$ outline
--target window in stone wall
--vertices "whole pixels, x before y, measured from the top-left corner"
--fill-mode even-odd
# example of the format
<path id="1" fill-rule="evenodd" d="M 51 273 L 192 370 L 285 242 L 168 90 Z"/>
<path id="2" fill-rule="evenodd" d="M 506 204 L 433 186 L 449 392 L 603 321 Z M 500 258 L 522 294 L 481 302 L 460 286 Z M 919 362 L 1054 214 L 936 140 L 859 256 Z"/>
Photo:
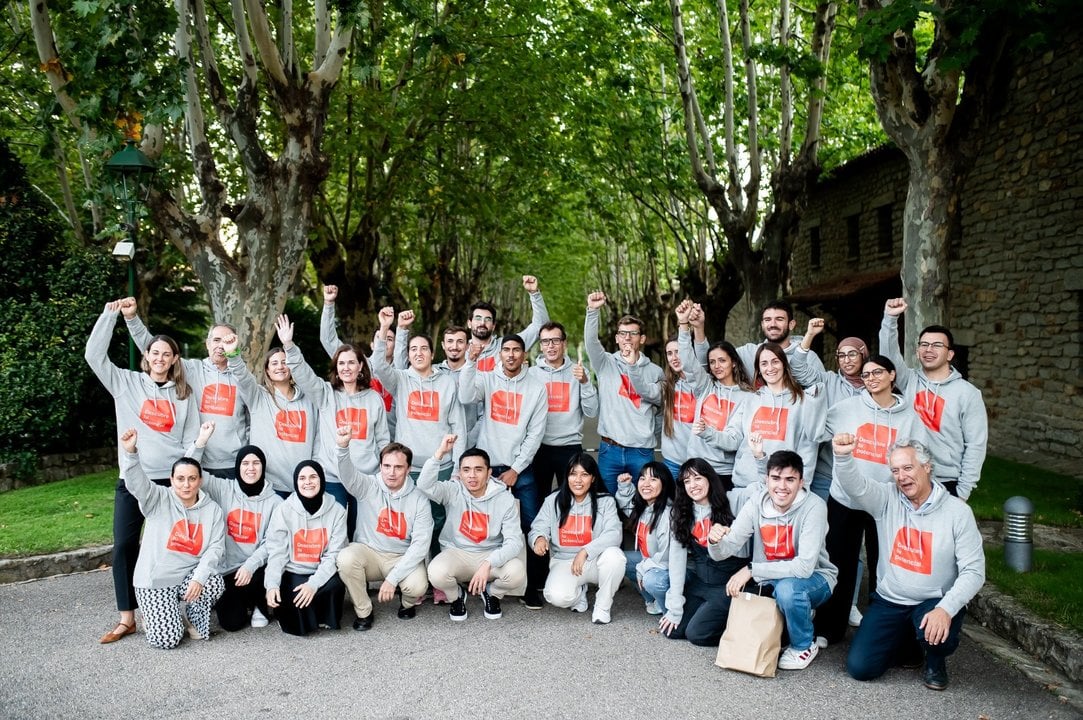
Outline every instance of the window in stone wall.
<path id="1" fill-rule="evenodd" d="M 821 265 L 821 239 L 819 226 L 809 227 L 810 268 L 815 269 L 820 269 Z"/>
<path id="2" fill-rule="evenodd" d="M 877 243 L 878 251 L 880 255 L 889 257 L 893 255 L 894 247 L 893 204 L 886 204 L 877 208 Z"/>
<path id="3" fill-rule="evenodd" d="M 860 216 L 856 214 L 846 217 L 847 239 L 847 259 L 852 261 L 860 259 Z"/>

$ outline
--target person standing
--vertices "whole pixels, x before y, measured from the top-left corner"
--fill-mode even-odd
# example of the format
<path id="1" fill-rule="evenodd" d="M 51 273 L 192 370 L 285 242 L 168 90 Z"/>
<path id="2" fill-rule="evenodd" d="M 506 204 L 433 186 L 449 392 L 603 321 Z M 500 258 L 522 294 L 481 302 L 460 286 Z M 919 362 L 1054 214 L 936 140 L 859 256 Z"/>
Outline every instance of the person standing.
<path id="1" fill-rule="evenodd" d="M 790 335 L 796 326 L 793 307 L 789 302 L 779 299 L 766 304 L 761 313 L 761 329 L 764 340 L 758 343 L 747 343 L 737 348 L 747 377 L 755 377 L 757 370 L 755 359 L 760 348 L 766 343 L 775 343 L 786 353 L 788 361 L 792 364 L 792 358 L 804 338 Z M 807 360 L 809 368 L 822 370 L 822 363 L 817 355 L 813 353 Z"/>

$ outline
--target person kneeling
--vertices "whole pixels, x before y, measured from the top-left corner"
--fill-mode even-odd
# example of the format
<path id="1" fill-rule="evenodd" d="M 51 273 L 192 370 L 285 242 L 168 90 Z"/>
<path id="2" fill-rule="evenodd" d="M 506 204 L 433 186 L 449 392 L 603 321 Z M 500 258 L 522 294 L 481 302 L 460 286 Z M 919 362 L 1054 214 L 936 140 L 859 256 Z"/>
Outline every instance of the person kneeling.
<path id="1" fill-rule="evenodd" d="M 620 548 L 622 532 L 615 501 L 606 491 L 596 461 L 584 452 L 570 457 L 564 481 L 558 490 L 546 497 L 541 510 L 532 524 L 529 536 L 532 551 L 539 557 L 551 552 L 549 574 L 544 587 L 544 599 L 554 606 L 568 608 L 581 613 L 588 609 L 587 583 L 594 582 L 598 585 L 592 620 L 596 625 L 610 623 L 613 597 L 624 574 L 626 559 Z"/>
<path id="2" fill-rule="evenodd" d="M 325 479 L 323 467 L 313 459 L 298 464 L 294 472 L 294 492 L 273 512 L 266 536 L 268 558 L 264 581 L 268 606 L 275 609 L 282 631 L 294 635 L 306 635 L 321 626 L 338 630 L 344 602 L 345 588 L 336 571 L 336 558 L 346 541 L 346 510 L 330 495 L 325 494 Z M 285 585 L 285 594 L 279 589 Z"/>
<path id="3" fill-rule="evenodd" d="M 808 666 L 819 651 L 813 628 L 813 610 L 828 600 L 837 579 L 837 568 L 829 561 L 825 545 L 827 526 L 826 503 L 803 486 L 803 461 L 797 453 L 785 450 L 775 452 L 768 458 L 766 489 L 754 494 L 739 512 L 731 528 L 713 525 L 708 538 L 708 553 L 712 558 L 723 559 L 741 550 L 751 537 L 753 542 L 752 564 L 734 575 L 727 584 L 727 594 L 736 597 L 749 579 L 773 587 L 774 598 L 783 615 L 791 643 L 779 657 L 779 669 L 800 670 Z"/>
<path id="4" fill-rule="evenodd" d="M 425 565 L 433 530 L 433 521 L 428 498 L 416 490 L 409 474 L 412 458 L 412 450 L 396 441 L 387 445 L 380 451 L 380 478 L 357 471 L 349 453 L 351 430 L 349 426 L 339 427 L 337 438 L 339 478 L 344 486 L 358 500 L 358 517 L 353 543 L 340 552 L 337 559 L 339 572 L 350 594 L 356 614 L 352 629 L 365 632 L 373 626 L 373 607 L 368 592 L 368 581 L 383 580 L 376 598 L 383 603 L 392 600 L 398 587 L 402 596 L 397 615 L 401 619 L 413 619 L 428 586 Z"/>
<path id="5" fill-rule="evenodd" d="M 224 580 L 217 570 L 225 545 L 225 524 L 221 510 L 206 494 L 201 492 L 202 470 L 198 461 L 184 456 L 173 464 L 169 488 L 158 486 L 148 479 L 139 462 L 136 430 L 128 429 L 120 437 L 125 454 L 124 482 L 147 520 L 134 575 L 135 595 L 143 614 L 147 641 L 152 647 L 171 649 L 179 644 L 185 633 L 185 622 L 189 623 L 189 634 L 196 639 L 209 639 L 211 609 L 224 592 Z M 181 615 L 179 601 L 186 602 L 185 616 Z"/>
<path id="6" fill-rule="evenodd" d="M 429 580 L 434 589 L 443 591 L 451 605 L 448 616 L 454 621 L 467 620 L 465 591 L 482 597 L 486 619 L 499 619 L 502 615 L 500 600 L 510 590 L 525 583 L 525 563 L 518 557 L 523 548 L 523 537 L 516 500 L 506 485 L 491 477 L 490 456 L 476 447 L 464 451 L 459 461 L 459 482 L 438 482 L 441 459 L 453 449 L 457 436 L 448 434 L 434 454 L 423 466 L 417 485 L 424 494 L 445 507 L 447 520 L 440 535 L 441 552 L 429 563 Z"/>
<path id="7" fill-rule="evenodd" d="M 958 647 L 966 605 L 984 585 L 986 567 L 981 538 L 971 507 L 933 480 L 930 451 L 919 442 L 899 440 L 889 450 L 889 464 L 896 486 L 862 477 L 852 456 L 857 443 L 855 435 L 839 433 L 833 437 L 834 479 L 847 494 L 853 508 L 867 511 L 876 521 L 879 549 L 876 589 L 870 596 L 870 604 L 852 642 L 847 659 L 847 671 L 857 681 L 879 678 L 892 664 L 907 662 L 899 653 L 902 641 L 916 639 L 924 653 L 923 683 L 932 690 L 945 690 L 948 684 L 946 660 Z"/>

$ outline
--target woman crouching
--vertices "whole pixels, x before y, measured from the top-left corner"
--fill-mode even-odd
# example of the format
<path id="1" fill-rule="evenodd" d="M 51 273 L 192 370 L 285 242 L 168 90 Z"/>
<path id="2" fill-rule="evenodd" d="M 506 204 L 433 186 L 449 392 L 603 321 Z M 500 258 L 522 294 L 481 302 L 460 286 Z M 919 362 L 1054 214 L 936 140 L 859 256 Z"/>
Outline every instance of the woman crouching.
<path id="1" fill-rule="evenodd" d="M 224 591 L 224 582 L 217 570 L 225 545 L 225 524 L 220 507 L 201 491 L 202 470 L 198 461 L 184 456 L 173 464 L 168 488 L 157 485 L 148 479 L 139 462 L 136 430 L 128 429 L 121 436 L 121 444 L 126 454 L 124 474 L 126 488 L 137 501 L 146 523 L 134 575 L 135 596 L 143 613 L 146 639 L 151 646 L 166 649 L 177 647 L 184 635 L 187 620 L 190 635 L 197 639 L 208 639 L 211 610 Z M 185 615 L 180 614 L 181 600 L 186 602 Z"/>

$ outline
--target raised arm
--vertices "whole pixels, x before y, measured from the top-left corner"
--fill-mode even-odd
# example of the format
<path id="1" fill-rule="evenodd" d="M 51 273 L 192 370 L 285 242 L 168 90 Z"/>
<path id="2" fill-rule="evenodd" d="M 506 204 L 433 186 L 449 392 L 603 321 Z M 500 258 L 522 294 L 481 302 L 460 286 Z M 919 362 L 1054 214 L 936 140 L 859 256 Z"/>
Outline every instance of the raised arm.
<path id="1" fill-rule="evenodd" d="M 906 388 L 913 379 L 914 372 L 906 365 L 905 360 L 900 348 L 898 332 L 898 320 L 908 307 L 904 298 L 895 298 L 886 300 L 882 322 L 878 337 L 880 348 L 880 352 L 893 362 L 896 367 L 896 385 L 900 388 Z"/>
<path id="2" fill-rule="evenodd" d="M 446 506 L 459 490 L 453 482 L 439 482 L 439 472 L 443 458 L 452 451 L 458 439 L 457 435 L 446 435 L 432 457 L 425 462 L 417 480 L 417 488 L 431 500 Z"/>
<path id="3" fill-rule="evenodd" d="M 587 297 L 586 313 L 584 323 L 584 343 L 592 369 L 597 374 L 604 365 L 612 360 L 601 345 L 599 338 L 599 322 L 600 308 L 606 304 L 606 295 L 601 292 L 592 292 Z"/>
<path id="4" fill-rule="evenodd" d="M 140 508 L 144 515 L 150 514 L 162 499 L 165 493 L 171 492 L 167 488 L 159 486 L 149 480 L 144 471 L 139 460 L 137 449 L 137 431 L 133 428 L 129 428 L 122 433 L 120 440 L 121 445 L 124 450 L 124 480 L 125 486 L 131 494 L 138 501 Z"/>
<path id="5" fill-rule="evenodd" d="M 371 356 L 369 361 L 372 372 L 388 391 L 395 395 L 398 385 L 398 375 L 392 367 L 388 365 L 386 358 L 386 335 L 394 319 L 394 309 L 388 306 L 381 309 L 378 314 L 379 327 L 375 337 Z M 396 353 L 399 348 L 396 343 Z"/>
<path id="6" fill-rule="evenodd" d="M 349 425 L 336 427 L 336 453 L 338 464 L 338 476 L 341 483 L 348 492 L 360 500 L 376 491 L 378 479 L 373 476 L 357 471 L 349 452 L 349 446 L 352 431 Z"/>
<path id="7" fill-rule="evenodd" d="M 113 331 L 120 308 L 120 301 L 113 301 L 106 304 L 104 310 L 97 320 L 87 341 L 84 357 L 93 372 L 111 394 L 116 392 L 120 387 L 119 376 L 122 371 L 111 362 L 108 357 L 108 350 Z"/>
<path id="8" fill-rule="evenodd" d="M 532 275 L 524 275 L 522 279 L 524 288 L 529 294 L 532 311 L 532 318 L 530 324 L 519 333 L 524 342 L 527 349 L 531 348 L 536 342 L 540 334 L 541 327 L 550 320 L 544 300 L 538 286 L 538 279 Z"/>
<path id="9" fill-rule="evenodd" d="M 320 342 L 328 356 L 332 357 L 337 349 L 343 344 L 337 333 L 336 324 L 336 312 L 335 305 L 338 293 L 337 285 L 325 285 L 323 290 L 324 296 L 324 303 L 321 314 L 320 329 Z"/>

